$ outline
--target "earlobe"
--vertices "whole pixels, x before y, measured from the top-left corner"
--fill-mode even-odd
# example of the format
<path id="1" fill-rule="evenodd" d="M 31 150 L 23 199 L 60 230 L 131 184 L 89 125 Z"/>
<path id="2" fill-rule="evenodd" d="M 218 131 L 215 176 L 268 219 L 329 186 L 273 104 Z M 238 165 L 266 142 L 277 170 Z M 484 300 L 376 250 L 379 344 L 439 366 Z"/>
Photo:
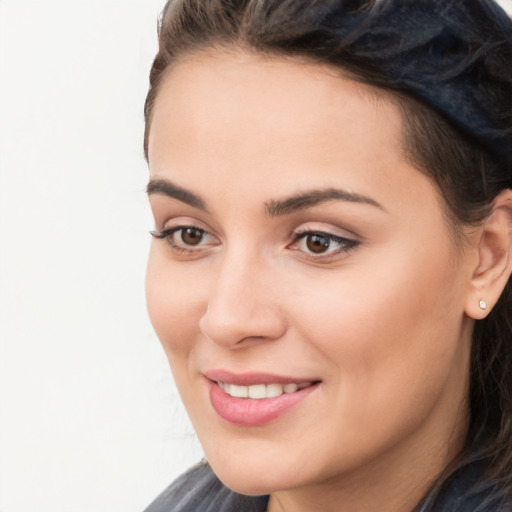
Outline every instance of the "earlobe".
<path id="1" fill-rule="evenodd" d="M 499 194 L 493 203 L 491 212 L 480 228 L 477 242 L 477 264 L 474 269 L 470 284 L 470 289 L 466 298 L 465 311 L 468 316 L 475 319 L 481 319 L 486 317 L 498 300 L 507 282 L 512 271 L 512 190 L 507 190 Z"/>

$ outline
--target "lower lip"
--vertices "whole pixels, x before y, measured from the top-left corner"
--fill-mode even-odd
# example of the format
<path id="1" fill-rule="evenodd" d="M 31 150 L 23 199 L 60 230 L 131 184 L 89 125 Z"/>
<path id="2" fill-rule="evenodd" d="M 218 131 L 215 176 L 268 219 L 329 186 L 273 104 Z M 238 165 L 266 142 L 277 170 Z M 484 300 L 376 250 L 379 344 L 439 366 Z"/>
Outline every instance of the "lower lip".
<path id="1" fill-rule="evenodd" d="M 260 426 L 275 420 L 305 399 L 310 393 L 317 389 L 318 383 L 293 393 L 284 393 L 278 397 L 263 399 L 237 398 L 225 393 L 215 382 L 209 381 L 209 395 L 212 406 L 218 415 L 225 420 L 233 424 L 247 426 Z"/>

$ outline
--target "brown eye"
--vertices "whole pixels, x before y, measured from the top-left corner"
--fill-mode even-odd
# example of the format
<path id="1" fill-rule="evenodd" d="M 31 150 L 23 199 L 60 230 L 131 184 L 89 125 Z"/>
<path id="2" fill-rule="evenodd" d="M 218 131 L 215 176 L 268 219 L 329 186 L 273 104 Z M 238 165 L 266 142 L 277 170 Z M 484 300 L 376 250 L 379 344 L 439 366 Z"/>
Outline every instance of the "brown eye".
<path id="1" fill-rule="evenodd" d="M 347 253 L 358 246 L 360 242 L 351 238 L 348 238 L 331 233 L 319 231 L 306 231 L 304 232 L 295 234 L 295 239 L 289 248 L 299 251 L 318 261 L 322 259 L 339 257 Z"/>
<path id="2" fill-rule="evenodd" d="M 193 227 L 189 227 L 181 229 L 181 239 L 184 244 L 189 245 L 198 245 L 202 240 L 204 235 L 204 231 Z"/>
<path id="3" fill-rule="evenodd" d="M 309 251 L 313 253 L 321 253 L 326 251 L 329 249 L 331 240 L 327 237 L 320 234 L 309 234 L 306 238 L 306 245 Z"/>

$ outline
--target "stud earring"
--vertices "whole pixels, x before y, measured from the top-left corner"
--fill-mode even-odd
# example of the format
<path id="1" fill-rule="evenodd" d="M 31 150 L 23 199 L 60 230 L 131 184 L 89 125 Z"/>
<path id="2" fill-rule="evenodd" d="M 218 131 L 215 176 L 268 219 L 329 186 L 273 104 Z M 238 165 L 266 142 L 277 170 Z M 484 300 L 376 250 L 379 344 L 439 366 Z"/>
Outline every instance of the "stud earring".
<path id="1" fill-rule="evenodd" d="M 482 310 L 486 310 L 487 309 L 487 305 L 485 301 L 484 300 L 480 300 L 479 305 L 479 306 Z"/>

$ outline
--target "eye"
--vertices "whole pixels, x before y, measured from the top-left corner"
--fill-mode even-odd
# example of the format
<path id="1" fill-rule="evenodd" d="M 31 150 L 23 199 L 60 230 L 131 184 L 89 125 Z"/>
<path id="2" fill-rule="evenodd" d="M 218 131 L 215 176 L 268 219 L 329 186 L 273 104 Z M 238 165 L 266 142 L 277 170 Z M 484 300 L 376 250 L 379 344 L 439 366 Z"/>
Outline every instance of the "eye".
<path id="1" fill-rule="evenodd" d="M 295 234 L 295 238 L 291 246 L 292 249 L 299 250 L 313 256 L 330 256 L 345 252 L 357 246 L 359 242 L 355 240 L 325 232 L 317 231 L 306 231 Z"/>
<path id="2" fill-rule="evenodd" d="M 331 239 L 323 234 L 319 234 L 315 233 L 316 234 L 307 234 L 304 238 L 307 249 L 313 253 L 322 253 L 328 251 L 331 244 Z"/>
<path id="3" fill-rule="evenodd" d="M 217 242 L 214 236 L 205 230 L 195 226 L 177 226 L 172 228 L 151 232 L 151 234 L 154 238 L 166 240 L 169 245 L 176 251 L 183 252 L 197 251 L 204 246 L 217 245 Z"/>
<path id="4" fill-rule="evenodd" d="M 203 230 L 193 227 L 189 227 L 185 228 L 181 228 L 177 233 L 180 233 L 179 237 L 184 244 L 194 246 L 199 245 L 205 236 L 205 232 Z"/>

